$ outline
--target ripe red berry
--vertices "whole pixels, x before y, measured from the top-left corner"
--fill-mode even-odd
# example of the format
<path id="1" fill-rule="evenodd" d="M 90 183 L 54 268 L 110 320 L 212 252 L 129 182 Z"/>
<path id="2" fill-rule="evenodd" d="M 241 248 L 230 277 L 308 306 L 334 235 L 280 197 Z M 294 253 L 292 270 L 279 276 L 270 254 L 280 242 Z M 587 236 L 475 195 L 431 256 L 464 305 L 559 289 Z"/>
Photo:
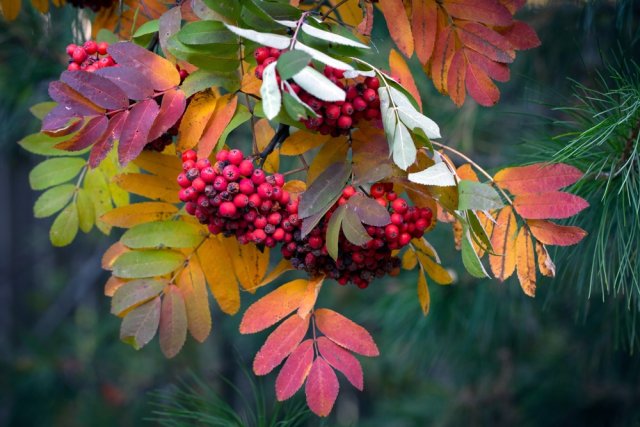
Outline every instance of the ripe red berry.
<path id="1" fill-rule="evenodd" d="M 242 151 L 237 149 L 234 149 L 229 151 L 227 160 L 232 164 L 238 166 L 241 164 L 244 158 L 244 155 Z"/>
<path id="2" fill-rule="evenodd" d="M 281 228 L 277 228 L 274 232 L 272 236 L 274 240 L 279 241 L 283 241 L 285 237 L 285 231 Z"/>
<path id="3" fill-rule="evenodd" d="M 376 77 L 367 77 L 365 80 L 365 85 L 369 88 L 377 91 L 380 86 L 380 83 L 378 78 Z"/>
<path id="4" fill-rule="evenodd" d="M 356 86 L 349 86 L 346 91 L 346 99 L 349 100 L 354 100 L 359 95 L 357 89 L 354 87 Z"/>
<path id="5" fill-rule="evenodd" d="M 404 219 L 402 215 L 398 213 L 395 213 L 391 214 L 391 223 L 396 225 L 399 226 L 403 224 L 404 223 Z"/>
<path id="6" fill-rule="evenodd" d="M 77 63 L 73 62 L 69 64 L 67 68 L 68 71 L 76 71 L 80 70 L 80 66 Z"/>
<path id="7" fill-rule="evenodd" d="M 265 182 L 258 186 L 257 193 L 261 198 L 266 200 L 267 199 L 271 198 L 271 197 L 273 193 L 273 186 Z"/>
<path id="8" fill-rule="evenodd" d="M 249 201 L 249 199 L 247 195 L 243 194 L 236 194 L 233 200 L 234 205 L 239 209 L 244 208 L 248 205 Z"/>
<path id="9" fill-rule="evenodd" d="M 350 116 L 354 113 L 354 108 L 352 104 L 348 102 L 345 102 L 342 106 L 341 110 L 342 114 Z"/>
<path id="10" fill-rule="evenodd" d="M 282 220 L 282 215 L 276 211 L 268 216 L 268 223 L 276 226 L 280 224 Z"/>
<path id="11" fill-rule="evenodd" d="M 200 176 L 206 184 L 207 183 L 213 183 L 217 175 L 216 176 L 215 172 L 211 166 L 205 168 L 200 171 Z"/>
<path id="12" fill-rule="evenodd" d="M 84 50 L 85 50 L 87 54 L 91 55 L 95 54 L 98 50 L 98 45 L 95 41 L 91 40 L 90 40 L 84 43 Z"/>
<path id="13" fill-rule="evenodd" d="M 253 231 L 254 241 L 255 243 L 259 244 L 264 242 L 267 238 L 267 236 L 263 229 L 257 229 Z"/>
<path id="14" fill-rule="evenodd" d="M 224 177 L 227 181 L 235 181 L 239 179 L 240 177 L 240 172 L 237 166 L 232 164 L 225 166 L 222 173 Z"/>
<path id="15" fill-rule="evenodd" d="M 364 111 L 367 107 L 367 102 L 361 97 L 357 97 L 353 100 L 352 105 L 353 103 L 353 108 L 357 111 Z"/>
<path id="16" fill-rule="evenodd" d="M 226 191 L 228 185 L 228 181 L 222 176 L 216 176 L 216 177 L 213 182 L 213 186 L 215 190 L 219 192 Z"/>
<path id="17" fill-rule="evenodd" d="M 394 224 L 390 224 L 385 227 L 385 234 L 386 238 L 390 240 L 394 240 L 398 238 L 399 234 L 399 230 L 397 226 Z"/>
<path id="18" fill-rule="evenodd" d="M 276 173 L 273 175 L 275 179 L 275 185 L 281 187 L 284 185 L 285 181 L 284 175 L 283 175 L 279 173 Z"/>
<path id="19" fill-rule="evenodd" d="M 371 108 L 369 108 L 365 110 L 365 118 L 368 120 L 373 120 L 377 119 L 381 117 L 381 113 L 379 109 Z"/>
<path id="20" fill-rule="evenodd" d="M 249 195 L 249 206 L 254 208 L 258 208 L 262 204 L 262 200 L 258 194 L 256 193 L 254 193 Z"/>
<path id="21" fill-rule="evenodd" d="M 309 239 L 309 246 L 313 249 L 319 249 L 323 247 L 324 246 L 324 242 L 322 238 L 317 236 L 311 236 Z"/>
<path id="22" fill-rule="evenodd" d="M 77 47 L 77 45 L 73 44 L 68 44 L 66 48 L 66 52 L 69 57 L 72 57 L 74 52 Z"/>
<path id="23" fill-rule="evenodd" d="M 244 178 L 240 180 L 239 185 L 239 189 L 241 193 L 248 195 L 249 195 L 255 192 L 255 188 L 254 184 L 252 180 L 248 178 Z"/>
<path id="24" fill-rule="evenodd" d="M 271 56 L 264 60 L 264 61 L 262 64 L 263 67 L 265 68 L 269 65 L 277 61 L 277 58 Z"/>
<path id="25" fill-rule="evenodd" d="M 347 198 L 347 199 L 354 195 L 356 192 L 355 188 L 352 186 L 350 185 L 344 188 L 342 193 L 343 197 Z"/>
<path id="26" fill-rule="evenodd" d="M 254 52 L 254 56 L 258 64 L 262 64 L 266 58 L 267 59 L 270 55 L 269 52 L 269 48 L 265 47 L 258 47 Z"/>
<path id="27" fill-rule="evenodd" d="M 256 67 L 254 73 L 257 79 L 262 80 L 265 66 L 261 64 Z"/>
<path id="28" fill-rule="evenodd" d="M 276 59 L 281 55 L 281 51 L 278 49 L 274 48 L 270 48 L 269 53 L 270 56 Z"/>
<path id="29" fill-rule="evenodd" d="M 85 61 L 88 55 L 82 47 L 76 47 L 72 55 L 72 60 L 78 64 L 80 64 Z"/>
<path id="30" fill-rule="evenodd" d="M 325 116 L 330 119 L 334 120 L 338 118 L 339 117 L 341 112 L 341 108 L 337 105 L 333 104 L 334 105 L 331 105 L 325 109 Z"/>
<path id="31" fill-rule="evenodd" d="M 101 55 L 106 55 L 107 53 L 108 45 L 109 47 L 108 43 L 104 42 L 100 42 L 97 46 L 97 52 Z"/>
<path id="32" fill-rule="evenodd" d="M 256 228 L 257 229 L 264 229 L 268 223 L 267 219 L 265 216 L 261 215 L 254 220 L 254 225 Z"/>
<path id="33" fill-rule="evenodd" d="M 232 217 L 237 213 L 237 209 L 235 204 L 231 202 L 222 202 L 219 208 L 219 214 L 223 217 Z"/>
<path id="34" fill-rule="evenodd" d="M 182 161 L 185 162 L 191 160 L 191 161 L 195 161 L 197 157 L 197 153 L 193 150 L 188 150 L 183 153 L 182 154 Z"/>
<path id="35" fill-rule="evenodd" d="M 337 124 L 339 128 L 345 129 L 349 129 L 352 125 L 353 121 L 351 117 L 343 115 L 338 118 Z"/>
<path id="36" fill-rule="evenodd" d="M 206 186 L 206 184 L 204 180 L 202 178 L 198 177 L 199 178 L 195 178 L 191 184 L 195 191 L 199 192 L 199 193 L 203 192 Z"/>
<path id="37" fill-rule="evenodd" d="M 345 70 L 335 69 L 334 67 L 333 72 L 333 76 L 338 79 L 340 79 L 344 78 L 344 74 Z"/>
<path id="38" fill-rule="evenodd" d="M 410 234 L 406 233 L 402 233 L 399 238 L 398 240 L 400 245 L 402 246 L 406 246 L 411 241 L 411 237 Z"/>
<path id="39" fill-rule="evenodd" d="M 383 184 L 381 183 L 376 183 L 371 186 L 371 193 L 372 197 L 377 198 L 382 197 L 385 193 L 385 189 Z"/>
<path id="40" fill-rule="evenodd" d="M 228 161 L 228 157 L 229 151 L 227 150 L 221 150 L 217 153 L 216 154 L 216 160 L 221 162 Z"/>
<path id="41" fill-rule="evenodd" d="M 363 99 L 369 103 L 373 101 L 377 98 L 377 94 L 375 90 L 369 88 L 365 90 L 362 95 Z"/>
<path id="42" fill-rule="evenodd" d="M 98 70 L 98 68 L 94 65 L 90 65 L 85 68 L 85 71 L 93 73 L 94 72 Z"/>
<path id="43" fill-rule="evenodd" d="M 392 209 L 399 214 L 403 214 L 408 211 L 408 207 L 407 203 L 403 198 L 399 198 L 392 202 Z"/>
<path id="44" fill-rule="evenodd" d="M 251 160 L 245 159 L 247 160 L 242 160 L 242 161 L 239 166 L 239 170 L 241 175 L 246 177 L 250 177 L 253 172 L 254 168 L 253 163 Z"/>

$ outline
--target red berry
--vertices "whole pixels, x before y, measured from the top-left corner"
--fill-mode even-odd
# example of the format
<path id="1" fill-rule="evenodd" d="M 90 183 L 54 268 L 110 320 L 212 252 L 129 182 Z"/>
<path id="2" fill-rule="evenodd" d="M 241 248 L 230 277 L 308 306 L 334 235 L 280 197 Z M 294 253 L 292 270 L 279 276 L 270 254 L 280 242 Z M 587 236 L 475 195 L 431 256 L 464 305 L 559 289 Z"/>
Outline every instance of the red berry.
<path id="1" fill-rule="evenodd" d="M 341 112 L 341 108 L 337 105 L 333 104 L 334 105 L 331 105 L 325 109 L 325 116 L 330 119 L 334 120 L 338 118 L 339 117 Z"/>
<path id="2" fill-rule="evenodd" d="M 200 176 L 203 180 L 206 183 L 213 183 L 217 175 L 215 173 L 212 167 L 209 166 L 201 170 L 200 175 Z"/>
<path id="3" fill-rule="evenodd" d="M 195 161 L 197 157 L 197 153 L 193 150 L 188 150 L 183 153 L 181 157 L 182 157 L 182 161 L 185 162 L 191 160 L 191 161 Z"/>
<path id="4" fill-rule="evenodd" d="M 368 108 L 365 112 L 365 118 L 368 120 L 373 120 L 377 119 L 381 117 L 381 113 L 379 109 L 372 108 Z"/>
<path id="5" fill-rule="evenodd" d="M 240 177 L 240 172 L 237 166 L 236 166 L 232 164 L 224 167 L 223 171 L 223 175 L 226 180 L 229 181 L 235 181 L 239 179 Z"/>
<path id="6" fill-rule="evenodd" d="M 244 156 L 243 152 L 237 149 L 234 149 L 230 151 L 229 152 L 227 160 L 232 164 L 238 166 L 243 162 Z"/>
<path id="7" fill-rule="evenodd" d="M 265 182 L 258 186 L 257 193 L 262 199 L 270 199 L 273 193 L 273 186 Z"/>
<path id="8" fill-rule="evenodd" d="M 268 58 L 263 61 L 262 66 L 266 68 L 269 65 L 277 61 L 277 58 L 272 56 Z"/>
<path id="9" fill-rule="evenodd" d="M 235 204 L 231 202 L 222 202 L 219 208 L 219 214 L 223 217 L 232 217 L 237 213 L 237 209 Z"/>
<path id="10" fill-rule="evenodd" d="M 411 241 L 411 237 L 410 234 L 406 233 L 402 233 L 399 238 L 398 241 L 401 246 L 403 246 L 407 245 Z"/>
<path id="11" fill-rule="evenodd" d="M 282 216 L 280 213 L 277 212 L 271 213 L 268 218 L 268 223 L 276 226 L 280 224 L 282 220 Z"/>
<path id="12" fill-rule="evenodd" d="M 353 100 L 352 105 L 353 103 L 353 108 L 357 111 L 364 111 L 367 107 L 367 102 L 361 97 L 357 97 Z"/>
<path id="13" fill-rule="evenodd" d="M 195 164 L 196 164 L 194 160 L 187 160 L 183 162 L 183 170 L 186 171 L 190 170 L 195 168 Z"/>
<path id="14" fill-rule="evenodd" d="M 203 179 L 199 177 L 195 179 L 194 179 L 192 183 L 191 184 L 192 186 L 195 190 L 196 191 L 200 193 L 203 192 L 206 186 L 206 184 L 204 180 L 201 180 Z"/>
<path id="15" fill-rule="evenodd" d="M 373 101 L 377 98 L 377 94 L 375 90 L 369 88 L 364 91 L 362 95 L 363 99 L 368 102 L 368 103 Z"/>
<path id="16" fill-rule="evenodd" d="M 382 198 L 376 198 L 375 201 L 382 206 L 382 207 L 387 208 L 387 202 L 384 198 L 380 197 Z"/>
<path id="17" fill-rule="evenodd" d="M 373 90 L 377 91 L 380 86 L 379 78 L 375 77 L 367 77 L 365 80 L 365 85 L 369 88 Z"/>
<path id="18" fill-rule="evenodd" d="M 344 129 L 348 129 L 351 127 L 353 122 L 351 117 L 343 115 L 344 116 L 340 116 L 337 122 L 338 127 Z"/>
<path id="19" fill-rule="evenodd" d="M 216 154 L 216 160 L 219 161 L 223 162 L 228 160 L 229 151 L 227 150 L 221 150 L 217 153 Z"/>
<path id="20" fill-rule="evenodd" d="M 386 196 L 388 201 L 392 202 L 396 200 L 398 196 L 397 195 L 396 193 L 391 191 L 392 192 L 388 192 Z"/>
<path id="21" fill-rule="evenodd" d="M 247 206 L 249 202 L 249 199 L 247 195 L 243 194 L 238 194 L 234 197 L 233 201 L 234 205 L 238 208 L 243 208 Z"/>
<path id="22" fill-rule="evenodd" d="M 85 71 L 93 73 L 93 72 L 97 71 L 98 68 L 94 65 L 90 65 L 85 68 Z"/>
<path id="23" fill-rule="evenodd" d="M 346 95 L 346 99 L 349 100 L 354 100 L 357 96 L 358 98 L 358 92 L 355 86 L 351 86 L 347 88 Z"/>
<path id="24" fill-rule="evenodd" d="M 72 55 L 72 60 L 78 64 L 80 64 L 85 61 L 88 55 L 82 47 L 76 47 Z"/>
<path id="25" fill-rule="evenodd" d="M 265 47 L 258 47 L 254 52 L 254 56 L 258 64 L 262 64 L 266 58 L 267 59 L 270 55 L 269 52 L 269 48 Z"/>
<path id="26" fill-rule="evenodd" d="M 253 163 L 251 160 L 242 160 L 242 161 L 239 166 L 239 170 L 241 175 L 246 177 L 250 177 L 253 172 L 254 168 Z"/>
<path id="27" fill-rule="evenodd" d="M 345 187 L 342 192 L 343 196 L 344 197 L 348 199 L 356 193 L 356 191 L 354 187 L 349 185 L 350 186 Z"/>
<path id="28" fill-rule="evenodd" d="M 76 71 L 80 70 L 80 66 L 77 63 L 73 62 L 69 64 L 67 68 L 68 71 Z"/>
<path id="29" fill-rule="evenodd" d="M 385 227 L 385 234 L 386 238 L 390 240 L 394 240 L 398 238 L 399 232 L 399 231 L 398 227 L 394 224 L 390 224 Z"/>
<path id="30" fill-rule="evenodd" d="M 72 57 L 74 52 L 77 47 L 77 45 L 73 44 L 68 44 L 66 48 L 66 52 L 70 58 L 71 57 Z"/>
<path id="31" fill-rule="evenodd" d="M 97 52 L 101 55 L 106 55 L 107 53 L 108 45 L 109 47 L 108 43 L 104 42 L 101 42 L 97 44 Z"/>
<path id="32" fill-rule="evenodd" d="M 254 73 L 257 79 L 262 80 L 263 77 L 264 67 L 265 69 L 264 65 L 258 65 L 255 69 Z"/>
<path id="33" fill-rule="evenodd" d="M 279 173 L 275 173 L 273 176 L 275 179 L 275 185 L 276 185 L 280 187 L 284 186 L 285 180 L 283 175 Z"/>
<path id="34" fill-rule="evenodd" d="M 263 243 L 267 238 L 267 236 L 263 229 L 257 229 L 253 231 L 254 241 L 256 243 Z"/>
<path id="35" fill-rule="evenodd" d="M 391 223 L 396 225 L 399 226 L 403 224 L 404 223 L 404 219 L 402 215 L 398 213 L 395 213 L 391 214 Z"/>
<path id="36" fill-rule="evenodd" d="M 340 79 L 344 78 L 344 71 L 346 70 L 334 69 L 333 70 L 333 76 L 338 79 Z"/>
<path id="37" fill-rule="evenodd" d="M 215 190 L 219 192 L 226 191 L 228 185 L 228 181 L 222 176 L 216 176 L 216 177 L 213 182 L 213 186 Z"/>
<path id="38" fill-rule="evenodd" d="M 399 214 L 403 214 L 408 211 L 408 207 L 407 203 L 403 198 L 399 198 L 392 202 L 392 209 Z"/>
<path id="39" fill-rule="evenodd" d="M 377 198 L 382 197 L 385 193 L 385 189 L 383 184 L 381 183 L 376 183 L 371 186 L 371 193 L 372 197 Z"/>
<path id="40" fill-rule="evenodd" d="M 206 168 L 211 166 L 210 161 L 207 159 L 198 159 L 196 163 L 196 168 L 199 168 L 197 169 L 202 170 Z"/>
<path id="41" fill-rule="evenodd" d="M 276 59 L 281 55 L 281 51 L 278 49 L 274 48 L 270 48 L 269 53 L 270 56 Z"/>
<path id="42" fill-rule="evenodd" d="M 258 208 L 262 204 L 262 200 L 258 194 L 256 193 L 254 193 L 249 195 L 249 206 L 254 208 Z"/>
<path id="43" fill-rule="evenodd" d="M 311 236 L 309 239 L 309 246 L 313 249 L 321 249 L 324 244 L 324 242 L 322 238 L 317 236 Z"/>
<path id="44" fill-rule="evenodd" d="M 254 221 L 254 226 L 258 229 L 264 229 L 268 223 L 268 222 L 265 216 L 259 215 Z"/>
<path id="45" fill-rule="evenodd" d="M 254 184 L 252 180 L 248 178 L 244 178 L 240 180 L 239 185 L 239 189 L 241 193 L 248 195 L 249 195 L 255 192 L 255 188 Z"/>
<path id="46" fill-rule="evenodd" d="M 87 54 L 91 55 L 95 54 L 98 50 L 98 44 L 94 41 L 90 40 L 84 43 L 84 50 L 85 50 Z"/>
<path id="47" fill-rule="evenodd" d="M 342 106 L 341 110 L 342 114 L 350 116 L 354 113 L 354 108 L 352 104 L 348 102 L 345 102 Z"/>
<path id="48" fill-rule="evenodd" d="M 274 240 L 279 241 L 283 241 L 285 237 L 285 231 L 281 228 L 277 228 L 273 234 L 272 236 Z"/>

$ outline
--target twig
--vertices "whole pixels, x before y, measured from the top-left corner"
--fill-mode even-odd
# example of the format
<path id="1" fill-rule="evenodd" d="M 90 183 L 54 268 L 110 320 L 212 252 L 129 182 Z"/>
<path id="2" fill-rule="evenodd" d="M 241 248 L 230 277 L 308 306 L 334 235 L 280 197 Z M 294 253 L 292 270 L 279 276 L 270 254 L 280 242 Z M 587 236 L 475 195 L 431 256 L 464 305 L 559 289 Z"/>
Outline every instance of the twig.
<path id="1" fill-rule="evenodd" d="M 282 173 L 283 176 L 288 176 L 297 173 L 305 171 L 309 168 L 305 167 L 301 167 L 299 168 L 293 169 Z"/>
<path id="2" fill-rule="evenodd" d="M 338 9 L 341 5 L 345 4 L 348 0 L 342 0 L 332 7 L 323 15 L 322 16 L 321 20 L 323 21 L 327 19 L 329 15 Z"/>
<path id="3" fill-rule="evenodd" d="M 283 124 L 279 124 L 278 128 L 274 136 L 262 152 L 257 155 L 261 162 L 270 154 L 271 154 L 276 147 L 289 137 L 290 132 L 290 126 Z"/>

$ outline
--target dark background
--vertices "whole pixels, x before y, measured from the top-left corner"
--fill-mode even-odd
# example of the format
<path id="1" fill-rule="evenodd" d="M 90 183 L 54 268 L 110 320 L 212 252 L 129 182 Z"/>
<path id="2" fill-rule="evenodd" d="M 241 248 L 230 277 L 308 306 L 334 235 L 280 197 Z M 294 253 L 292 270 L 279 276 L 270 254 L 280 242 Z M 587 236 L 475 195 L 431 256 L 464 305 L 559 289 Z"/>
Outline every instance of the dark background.
<path id="1" fill-rule="evenodd" d="M 598 296 L 587 301 L 577 293 L 575 264 L 558 260 L 560 279 L 539 282 L 537 299 L 526 298 L 514 279 L 503 284 L 476 280 L 464 273 L 447 226 L 439 226 L 430 239 L 439 250 L 445 264 L 457 272 L 456 284 L 446 287 L 430 286 L 432 305 L 428 318 L 421 316 L 415 292 L 416 272 L 404 272 L 400 277 L 377 281 L 365 291 L 326 283 L 320 301 L 368 327 L 382 350 L 379 359 L 362 360 L 365 373 L 365 393 L 358 393 L 341 377 L 341 393 L 329 425 L 390 426 L 455 425 L 534 426 L 640 426 L 640 359 L 619 336 L 618 317 L 631 315 Z M 26 6 L 16 22 L 0 21 L 0 254 L 0 426 L 128 426 L 154 425 L 150 391 L 165 392 L 192 374 L 204 380 L 240 413 L 249 408 L 222 378 L 226 378 L 244 390 L 254 380 L 271 410 L 274 374 L 259 380 L 245 373 L 265 336 L 240 336 L 237 332 L 238 317 L 224 318 L 214 310 L 213 333 L 206 343 L 197 346 L 190 338 L 181 354 L 169 362 L 162 357 L 156 340 L 138 353 L 118 340 L 119 319 L 109 314 L 109 300 L 101 292 L 107 274 L 100 270 L 100 255 L 118 235 L 81 234 L 69 248 L 53 249 L 47 239 L 51 220 L 33 220 L 32 207 L 38 194 L 29 189 L 27 173 L 40 159 L 21 150 L 16 141 L 38 128 L 27 107 L 46 99 L 46 87 L 64 69 L 64 47 L 82 33 L 81 16 L 70 6 L 42 17 Z M 551 107 L 572 105 L 570 78 L 591 86 L 612 54 L 638 59 L 636 43 L 640 11 L 635 1 L 554 1 L 538 1 L 518 15 L 535 27 L 543 43 L 541 48 L 518 54 L 509 83 L 500 85 L 502 101 L 490 110 L 468 101 L 459 111 L 422 76 L 418 78 L 426 113 L 439 123 L 446 142 L 466 152 L 489 169 L 530 160 L 532 141 L 548 138 L 558 131 L 543 118 L 557 116 Z M 377 25 L 373 41 L 382 48 L 389 43 L 384 28 Z M 307 425 L 320 424 L 311 416 Z"/>

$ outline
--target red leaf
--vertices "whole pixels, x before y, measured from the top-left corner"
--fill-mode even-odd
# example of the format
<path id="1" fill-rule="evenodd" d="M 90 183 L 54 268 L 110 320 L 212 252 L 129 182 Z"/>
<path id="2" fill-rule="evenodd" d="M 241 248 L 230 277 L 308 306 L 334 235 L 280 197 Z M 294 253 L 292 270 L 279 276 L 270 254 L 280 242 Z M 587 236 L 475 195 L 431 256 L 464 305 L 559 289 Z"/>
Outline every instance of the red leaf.
<path id="1" fill-rule="evenodd" d="M 564 164 L 555 164 L 537 163 L 537 164 L 521 167 L 506 168 L 500 171 L 495 175 L 494 180 L 501 188 L 509 190 L 513 194 L 523 194 L 534 193 L 558 190 L 576 182 L 584 175 L 579 169 L 572 166 Z"/>
<path id="2" fill-rule="evenodd" d="M 253 367 L 255 375 L 266 375 L 282 362 L 298 345 L 307 333 L 310 315 L 303 319 L 296 314 L 293 314 L 275 329 L 269 336 L 257 354 L 254 360 Z"/>
<path id="3" fill-rule="evenodd" d="M 529 220 L 527 223 L 532 233 L 536 239 L 542 243 L 547 245 L 568 246 L 576 244 L 582 240 L 588 233 L 584 230 L 578 227 L 572 226 L 562 226 L 549 221 L 537 220 Z"/>
<path id="4" fill-rule="evenodd" d="M 180 85 L 180 76 L 175 66 L 167 60 L 153 53 L 142 47 L 130 42 L 122 42 L 109 45 L 108 53 L 115 59 L 118 64 L 132 67 L 146 77 L 154 89 L 158 91 L 163 91 Z"/>
<path id="5" fill-rule="evenodd" d="M 435 47 L 436 33 L 435 29 L 437 25 L 437 4 L 430 0 L 414 0 L 412 3 L 412 28 L 415 44 L 415 51 L 418 58 L 423 65 L 428 62 L 432 55 Z"/>
<path id="6" fill-rule="evenodd" d="M 468 63 L 466 74 L 466 87 L 470 95 L 481 105 L 489 107 L 494 105 L 498 102 L 500 95 L 499 90 L 483 70 L 473 63 Z"/>
<path id="7" fill-rule="evenodd" d="M 114 83 L 125 92 L 129 99 L 138 100 L 146 99 L 154 94 L 154 90 L 149 81 L 145 76 L 133 68 L 125 66 L 119 66 L 115 67 L 108 67 L 97 70 L 95 73 L 108 79 Z"/>
<path id="8" fill-rule="evenodd" d="M 275 381 L 276 396 L 279 401 L 283 401 L 288 399 L 294 395 L 302 386 L 312 366 L 314 355 L 313 341 L 309 339 L 302 342 L 291 354 L 287 359 L 279 373 Z"/>
<path id="9" fill-rule="evenodd" d="M 221 107 L 217 107 L 209 124 L 207 129 L 204 133 L 198 145 L 198 158 L 207 158 L 215 148 L 224 130 L 232 119 L 236 109 L 238 100 L 235 95 L 228 103 Z"/>
<path id="10" fill-rule="evenodd" d="M 62 105 L 57 105 L 43 118 L 41 130 L 46 134 L 52 136 L 62 136 L 70 134 L 75 131 L 76 131 L 82 126 L 84 122 L 78 114 L 67 109 Z"/>
<path id="11" fill-rule="evenodd" d="M 512 15 L 506 7 L 501 4 L 498 0 L 445 0 L 442 5 L 448 13 L 455 18 L 482 23 L 493 26 L 506 26 L 512 24 Z"/>
<path id="12" fill-rule="evenodd" d="M 342 372 L 351 384 L 359 390 L 363 391 L 363 373 L 361 365 L 357 358 L 344 349 L 325 337 L 320 337 L 317 341 L 318 350 L 323 358 L 334 368 Z"/>
<path id="13" fill-rule="evenodd" d="M 125 108 L 129 106 L 129 100 L 125 93 L 116 85 L 106 78 L 90 72 L 82 71 L 64 71 L 61 75 L 61 80 L 75 90 L 92 102 L 100 107 L 113 110 Z"/>
<path id="14" fill-rule="evenodd" d="M 477 52 L 470 49 L 464 49 L 464 52 L 469 62 L 473 63 L 482 69 L 490 78 L 504 83 L 510 79 L 510 71 L 507 65 L 503 63 L 496 62 Z"/>
<path id="15" fill-rule="evenodd" d="M 336 343 L 347 349 L 365 356 L 379 356 L 379 351 L 369 332 L 359 325 L 338 313 L 328 309 L 317 309 L 315 313 L 316 324 L 319 330 L 330 339 Z"/>
<path id="16" fill-rule="evenodd" d="M 464 52 L 463 50 L 457 50 L 453 57 L 448 71 L 447 82 L 447 90 L 451 98 L 458 107 L 463 106 L 466 96 L 466 89 L 465 85 L 466 75 L 466 62 Z"/>
<path id="17" fill-rule="evenodd" d="M 510 42 L 504 37 L 495 31 L 480 24 L 469 22 L 464 24 L 460 24 L 458 28 L 462 29 L 458 33 L 460 39 L 465 46 L 474 50 L 482 54 L 495 61 L 505 63 L 512 63 L 515 57 L 515 52 Z"/>
<path id="18" fill-rule="evenodd" d="M 525 6 L 526 2 L 526 0 L 500 0 L 500 3 L 504 5 L 510 12 L 512 15 L 514 14 L 520 9 Z"/>
<path id="19" fill-rule="evenodd" d="M 541 41 L 535 31 L 527 24 L 521 21 L 515 21 L 512 25 L 506 28 L 497 31 L 504 36 L 513 46 L 516 50 L 525 50 L 537 47 L 541 45 Z"/>
<path id="20" fill-rule="evenodd" d="M 157 117 L 153 124 L 149 134 L 148 140 L 152 141 L 158 138 L 173 126 L 184 113 L 186 106 L 186 99 L 185 94 L 182 90 L 176 89 L 171 89 L 163 95 L 163 97 L 158 116 Z"/>
<path id="21" fill-rule="evenodd" d="M 306 384 L 305 391 L 308 407 L 317 415 L 323 417 L 328 416 L 332 409 L 339 392 L 339 385 L 336 374 L 326 361 L 321 358 L 317 358 L 312 366 Z"/>
<path id="22" fill-rule="evenodd" d="M 451 26 L 447 26 L 444 28 L 438 30 L 438 34 L 431 64 L 431 74 L 434 85 L 439 92 L 443 93 L 447 93 L 447 85 L 448 69 L 455 52 L 455 34 Z"/>
<path id="23" fill-rule="evenodd" d="M 580 197 L 568 193 L 560 192 L 549 192 L 545 193 L 524 194 L 516 196 L 513 203 L 516 210 L 524 219 L 561 219 L 570 217 L 578 213 L 589 206 L 588 202 Z"/>
<path id="24" fill-rule="evenodd" d="M 118 155 L 120 164 L 124 166 L 139 155 L 148 141 L 149 132 L 154 121 L 158 114 L 159 108 L 158 104 L 152 99 L 147 99 L 136 104 L 132 107 L 122 129 L 121 136 L 118 148 Z"/>
<path id="25" fill-rule="evenodd" d="M 414 49 L 414 41 L 409 20 L 406 13 L 402 0 L 384 0 L 384 1 L 377 3 L 385 18 L 389 22 L 394 24 L 388 26 L 391 37 L 396 44 L 399 50 L 408 58 L 412 56 Z"/>
<path id="26" fill-rule="evenodd" d="M 105 113 L 104 110 L 93 103 L 64 83 L 60 81 L 54 81 L 49 84 L 48 93 L 53 100 L 64 106 L 66 110 L 81 116 L 87 116 Z"/>
<path id="27" fill-rule="evenodd" d="M 242 334 L 256 333 L 273 325 L 298 308 L 302 299 L 305 295 L 308 281 L 303 279 L 299 279 L 285 284 L 271 292 L 257 301 L 247 309 L 244 315 L 239 328 Z"/>
<path id="28" fill-rule="evenodd" d="M 100 140 L 97 141 L 91 150 L 89 158 L 89 164 L 91 168 L 97 167 L 108 154 L 111 150 L 115 141 L 119 139 L 120 137 L 123 126 L 129 114 L 129 110 L 125 110 L 115 115 L 109 120 L 109 124 L 107 129 Z"/>
<path id="29" fill-rule="evenodd" d="M 97 141 L 99 141 L 107 129 L 108 125 L 108 119 L 104 116 L 98 116 L 89 120 L 84 127 L 71 138 L 55 145 L 55 148 L 70 151 L 79 151 L 88 147 Z"/>

